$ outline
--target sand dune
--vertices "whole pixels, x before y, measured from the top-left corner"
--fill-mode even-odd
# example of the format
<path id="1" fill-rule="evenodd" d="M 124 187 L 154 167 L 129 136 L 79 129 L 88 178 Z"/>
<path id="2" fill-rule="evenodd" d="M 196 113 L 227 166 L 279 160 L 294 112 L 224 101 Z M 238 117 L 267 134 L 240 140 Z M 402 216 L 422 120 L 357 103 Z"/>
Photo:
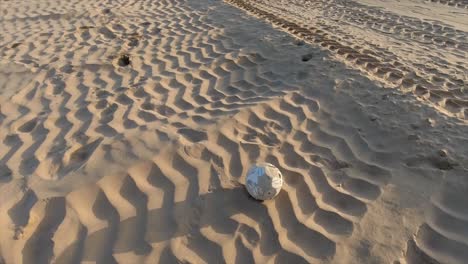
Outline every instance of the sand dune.
<path id="1" fill-rule="evenodd" d="M 468 160 L 466 116 L 466 33 L 461 22 L 448 25 L 412 18 L 390 11 L 352 1 L 292 1 L 288 9 L 282 2 L 228 0 L 229 5 L 215 0 L 193 1 L 81 1 L 61 2 L 38 0 L 33 2 L 7 1 L 0 22 L 0 263 L 382 263 L 464 263 L 468 246 L 466 195 Z M 262 161 L 276 165 L 284 175 L 283 191 L 272 201 L 260 202 L 251 199 L 244 188 L 245 175 L 251 164 Z M 447 8 L 466 9 L 462 1 L 447 1 Z M 379 32 L 364 38 L 360 26 Z M 298 7 L 312 10 L 301 15 Z M 394 40 L 384 43 L 382 34 Z M 312 17 L 323 18 L 309 25 Z M 426 59 L 435 61 L 430 65 L 421 62 Z"/>

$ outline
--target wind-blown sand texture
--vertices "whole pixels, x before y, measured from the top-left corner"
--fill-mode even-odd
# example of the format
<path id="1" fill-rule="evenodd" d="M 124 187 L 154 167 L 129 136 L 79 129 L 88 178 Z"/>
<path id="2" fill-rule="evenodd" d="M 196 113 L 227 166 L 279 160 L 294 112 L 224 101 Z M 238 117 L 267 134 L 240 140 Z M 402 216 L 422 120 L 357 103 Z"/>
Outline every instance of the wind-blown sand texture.
<path id="1" fill-rule="evenodd" d="M 468 9 L 465 1 L 402 1 L 397 5 L 377 0 L 340 1 L 166 0 L 94 1 L 0 0 L 0 263 L 368 263 L 466 263 L 468 256 L 468 184 L 467 69 Z M 261 203 L 250 198 L 244 188 L 245 175 L 252 163 L 269 162 L 280 168 L 284 178 L 283 189 L 275 199 Z M 420 14 L 419 7 L 429 10 Z"/>
<path id="2" fill-rule="evenodd" d="M 428 101 L 441 112 L 464 119 L 468 114 L 468 94 L 465 90 L 468 82 L 468 60 L 466 55 L 468 51 L 468 1 L 454 1 L 449 4 L 454 7 L 448 12 L 439 11 L 440 6 L 428 4 L 422 1 L 412 1 L 408 4 L 390 8 L 394 13 L 378 7 L 364 5 L 354 1 L 333 0 L 329 1 L 296 0 L 290 1 L 270 1 L 226 0 L 229 2 L 267 20 L 293 34 L 308 41 L 319 45 L 330 52 L 340 61 L 363 72 L 372 79 L 380 81 L 389 87 L 396 87 L 405 92 L 412 92 L 417 96 Z M 441 13 L 440 18 L 444 19 L 446 15 L 461 13 L 458 23 L 447 24 L 441 21 L 433 20 L 434 13 Z M 386 2 L 363 0 L 372 5 L 390 5 Z M 417 17 L 402 16 L 399 11 L 404 11 Z M 420 13 L 432 9 L 437 11 L 425 15 Z M 413 13 L 409 7 L 416 9 Z"/>

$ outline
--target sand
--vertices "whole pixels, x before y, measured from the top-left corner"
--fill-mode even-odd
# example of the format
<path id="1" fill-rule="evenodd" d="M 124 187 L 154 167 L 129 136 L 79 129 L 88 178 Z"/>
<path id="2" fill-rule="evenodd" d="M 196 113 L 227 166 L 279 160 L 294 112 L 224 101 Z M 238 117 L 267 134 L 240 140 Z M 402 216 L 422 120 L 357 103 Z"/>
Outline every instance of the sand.
<path id="1" fill-rule="evenodd" d="M 468 258 L 468 59 L 468 6 L 464 0 L 433 1 L 405 0 L 396 2 L 379 0 L 333 1 L 296 0 L 292 1 L 235 0 L 93 1 L 1 1 L 0 16 L 0 263 L 340 263 L 465 263 Z M 250 165 L 266 161 L 280 168 L 284 178 L 283 189 L 275 199 L 263 202 L 252 199 L 245 190 L 245 177 Z"/>

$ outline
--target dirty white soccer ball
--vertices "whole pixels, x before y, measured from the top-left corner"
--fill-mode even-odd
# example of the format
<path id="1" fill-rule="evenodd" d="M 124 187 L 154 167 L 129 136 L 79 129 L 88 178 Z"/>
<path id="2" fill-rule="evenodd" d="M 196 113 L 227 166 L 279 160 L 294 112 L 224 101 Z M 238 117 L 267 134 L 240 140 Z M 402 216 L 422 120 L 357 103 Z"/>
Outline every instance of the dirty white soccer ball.
<path id="1" fill-rule="evenodd" d="M 278 168 L 271 164 L 267 163 L 262 163 L 252 166 L 248 171 L 246 179 L 246 188 L 249 194 L 253 197 L 258 200 L 266 200 L 274 198 L 280 191 L 283 183 L 282 175 Z"/>

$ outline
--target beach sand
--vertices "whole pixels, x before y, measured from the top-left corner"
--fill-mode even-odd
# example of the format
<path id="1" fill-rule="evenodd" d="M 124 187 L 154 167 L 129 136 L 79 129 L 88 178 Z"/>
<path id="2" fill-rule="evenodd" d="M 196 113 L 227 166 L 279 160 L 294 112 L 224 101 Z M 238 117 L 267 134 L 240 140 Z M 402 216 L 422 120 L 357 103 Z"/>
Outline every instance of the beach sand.
<path id="1" fill-rule="evenodd" d="M 99 1 L 2 0 L 0 11 L 0 263 L 415 263 L 466 263 L 468 259 L 468 5 L 466 1 L 300 0 L 225 0 Z M 250 198 L 244 187 L 246 174 L 251 164 L 269 162 L 281 169 L 284 179 L 283 189 L 275 199 L 262 202 Z"/>

